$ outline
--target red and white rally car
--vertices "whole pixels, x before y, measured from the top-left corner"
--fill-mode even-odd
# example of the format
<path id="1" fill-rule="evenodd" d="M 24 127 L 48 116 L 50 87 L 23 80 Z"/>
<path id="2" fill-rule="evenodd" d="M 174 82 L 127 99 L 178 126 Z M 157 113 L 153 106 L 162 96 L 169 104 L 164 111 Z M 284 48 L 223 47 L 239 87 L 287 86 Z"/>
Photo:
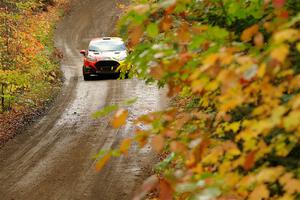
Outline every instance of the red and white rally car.
<path id="1" fill-rule="evenodd" d="M 96 38 L 90 41 L 89 45 L 87 50 L 81 50 L 80 52 L 84 57 L 83 70 L 83 74 L 84 80 L 88 80 L 91 76 L 103 74 L 120 73 L 115 70 L 123 63 L 127 56 L 127 50 L 125 44 L 121 38 L 117 37 L 103 37 L 99 38 Z"/>

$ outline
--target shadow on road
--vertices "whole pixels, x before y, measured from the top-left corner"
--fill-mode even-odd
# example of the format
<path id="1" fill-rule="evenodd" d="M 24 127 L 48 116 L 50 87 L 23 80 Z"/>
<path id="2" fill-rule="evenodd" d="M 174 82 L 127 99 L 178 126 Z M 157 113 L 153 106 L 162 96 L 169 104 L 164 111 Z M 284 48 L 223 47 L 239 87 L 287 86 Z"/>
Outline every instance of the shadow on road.
<path id="1" fill-rule="evenodd" d="M 88 80 L 85 81 L 92 81 L 107 80 L 115 80 L 119 78 L 121 76 L 118 74 L 102 74 L 100 75 L 90 76 Z"/>

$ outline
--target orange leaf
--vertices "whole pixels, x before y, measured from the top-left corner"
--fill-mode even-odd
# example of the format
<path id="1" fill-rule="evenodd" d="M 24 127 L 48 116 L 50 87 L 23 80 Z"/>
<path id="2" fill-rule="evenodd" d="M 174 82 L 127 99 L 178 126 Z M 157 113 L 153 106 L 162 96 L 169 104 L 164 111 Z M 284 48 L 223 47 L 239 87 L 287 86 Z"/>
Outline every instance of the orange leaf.
<path id="1" fill-rule="evenodd" d="M 203 64 L 204 64 L 206 68 L 215 64 L 218 59 L 219 59 L 219 55 L 217 54 L 210 54 L 209 56 L 204 59 Z"/>
<path id="2" fill-rule="evenodd" d="M 136 135 L 135 139 L 138 143 L 141 149 L 143 147 L 147 144 L 148 134 L 149 136 L 148 132 L 141 130 L 136 130 Z"/>
<path id="3" fill-rule="evenodd" d="M 112 121 L 112 125 L 114 128 L 118 128 L 120 127 L 126 123 L 126 120 L 128 116 L 128 111 L 124 109 L 119 109 L 114 116 L 113 120 Z"/>
<path id="4" fill-rule="evenodd" d="M 162 66 L 154 66 L 156 67 L 152 67 L 150 70 L 150 74 L 154 79 L 159 80 L 163 77 L 164 73 L 164 70 L 160 67 Z"/>
<path id="5" fill-rule="evenodd" d="M 264 38 L 262 33 L 257 33 L 254 38 L 254 42 L 256 46 L 256 47 L 260 48 L 263 47 L 264 43 Z"/>
<path id="6" fill-rule="evenodd" d="M 161 152 L 162 148 L 163 150 L 164 144 L 164 137 L 160 135 L 157 135 L 153 137 L 152 140 L 152 144 L 151 144 L 155 151 L 160 152 Z"/>
<path id="7" fill-rule="evenodd" d="M 160 25 L 161 30 L 164 31 L 168 31 L 171 27 L 172 23 L 172 19 L 169 15 L 165 15 L 165 16 L 161 22 Z"/>
<path id="8" fill-rule="evenodd" d="M 121 153 L 127 155 L 129 149 L 132 142 L 132 139 L 128 138 L 126 140 L 125 138 L 122 142 L 120 146 L 120 148 L 119 148 Z"/>
<path id="9" fill-rule="evenodd" d="M 159 181 L 156 175 L 152 175 L 152 176 L 146 179 L 143 183 L 141 187 L 136 191 L 134 195 L 133 200 L 140 200 L 144 199 L 145 196 L 151 191 L 156 188 L 159 183 Z"/>
<path id="10" fill-rule="evenodd" d="M 163 135 L 170 138 L 175 138 L 176 136 L 176 132 L 174 130 L 170 129 L 166 129 L 163 131 Z"/>
<path id="11" fill-rule="evenodd" d="M 256 150 L 251 152 L 246 156 L 246 157 L 243 168 L 248 171 L 249 170 L 254 166 L 255 162 L 255 156 L 257 152 Z"/>
<path id="12" fill-rule="evenodd" d="M 141 38 L 143 34 L 143 30 L 142 30 L 141 26 L 136 26 L 132 27 L 129 31 L 129 47 L 133 47 L 137 45 L 140 41 L 140 37 Z"/>
<path id="13" fill-rule="evenodd" d="M 251 40 L 254 35 L 258 32 L 259 28 L 260 27 L 256 24 L 244 30 L 241 36 L 241 40 L 245 42 L 247 42 Z"/>
<path id="14" fill-rule="evenodd" d="M 188 43 L 190 40 L 189 25 L 187 23 L 183 23 L 177 32 L 178 37 L 179 41 L 179 42 L 184 43 Z"/>
<path id="15" fill-rule="evenodd" d="M 273 0 L 273 5 L 277 8 L 283 7 L 285 3 L 286 0 Z"/>
<path id="16" fill-rule="evenodd" d="M 172 189 L 169 183 L 164 180 L 160 180 L 159 185 L 159 199 L 162 200 L 170 200 L 174 199 L 172 197 Z"/>
<path id="17" fill-rule="evenodd" d="M 95 165 L 97 171 L 100 171 L 108 161 L 110 159 L 111 155 L 110 153 L 109 153 L 105 155 L 96 163 L 96 167 Z"/>
<path id="18" fill-rule="evenodd" d="M 175 141 L 172 141 L 170 145 L 170 148 L 172 152 L 183 153 L 183 154 L 187 152 L 187 148 L 186 147 L 183 143 Z"/>

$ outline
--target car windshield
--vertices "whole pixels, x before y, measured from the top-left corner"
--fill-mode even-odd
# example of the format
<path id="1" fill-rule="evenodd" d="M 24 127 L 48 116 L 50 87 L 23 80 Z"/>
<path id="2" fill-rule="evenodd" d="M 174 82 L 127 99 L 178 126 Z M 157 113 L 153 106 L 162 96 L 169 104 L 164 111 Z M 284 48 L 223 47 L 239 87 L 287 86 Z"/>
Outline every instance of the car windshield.
<path id="1" fill-rule="evenodd" d="M 123 42 L 119 41 L 100 41 L 102 42 L 97 42 L 90 45 L 89 47 L 89 51 L 103 52 L 104 51 L 122 51 L 126 50 L 126 48 Z"/>

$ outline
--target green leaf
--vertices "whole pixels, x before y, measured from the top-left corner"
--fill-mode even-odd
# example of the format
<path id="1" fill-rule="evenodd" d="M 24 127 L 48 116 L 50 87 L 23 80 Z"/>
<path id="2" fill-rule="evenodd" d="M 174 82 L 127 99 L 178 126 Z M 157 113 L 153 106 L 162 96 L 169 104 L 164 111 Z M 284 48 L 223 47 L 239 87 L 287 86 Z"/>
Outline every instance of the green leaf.
<path id="1" fill-rule="evenodd" d="M 121 103 L 123 106 L 129 106 L 135 103 L 138 99 L 138 97 L 136 97 L 125 101 Z"/>
<path id="2" fill-rule="evenodd" d="M 110 105 L 108 106 L 107 106 L 100 110 L 92 114 L 92 116 L 94 119 L 99 118 L 105 116 L 114 111 L 118 109 L 120 107 L 116 105 Z"/>
<path id="3" fill-rule="evenodd" d="M 153 38 L 155 37 L 159 34 L 159 30 L 157 24 L 153 23 L 150 23 L 147 27 L 146 31 L 148 36 Z"/>

